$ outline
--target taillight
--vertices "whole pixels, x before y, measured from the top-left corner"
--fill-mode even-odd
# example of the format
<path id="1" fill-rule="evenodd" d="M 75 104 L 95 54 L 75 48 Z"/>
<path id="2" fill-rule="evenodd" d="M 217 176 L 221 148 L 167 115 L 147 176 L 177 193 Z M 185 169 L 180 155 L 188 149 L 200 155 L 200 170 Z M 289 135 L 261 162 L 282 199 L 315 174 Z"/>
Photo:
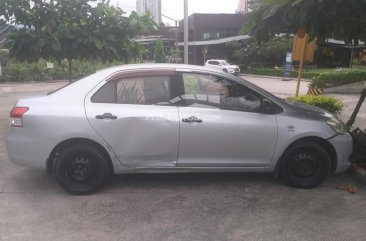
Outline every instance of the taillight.
<path id="1" fill-rule="evenodd" d="M 22 127 L 22 118 L 24 114 L 25 113 L 30 109 L 27 107 L 15 107 L 11 110 L 10 114 L 11 122 L 11 126 L 16 127 Z"/>

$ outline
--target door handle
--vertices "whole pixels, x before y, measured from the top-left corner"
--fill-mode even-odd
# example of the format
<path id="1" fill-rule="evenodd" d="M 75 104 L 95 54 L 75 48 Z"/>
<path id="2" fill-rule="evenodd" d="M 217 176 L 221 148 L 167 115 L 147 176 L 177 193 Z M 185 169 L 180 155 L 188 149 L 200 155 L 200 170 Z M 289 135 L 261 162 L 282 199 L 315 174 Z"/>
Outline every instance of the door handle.
<path id="1" fill-rule="evenodd" d="M 194 116 L 190 116 L 189 118 L 184 118 L 183 117 L 182 122 L 191 123 L 202 123 L 202 120 Z"/>
<path id="2" fill-rule="evenodd" d="M 96 115 L 96 119 L 117 119 L 117 116 L 115 116 L 110 113 L 105 113 L 102 115 Z"/>

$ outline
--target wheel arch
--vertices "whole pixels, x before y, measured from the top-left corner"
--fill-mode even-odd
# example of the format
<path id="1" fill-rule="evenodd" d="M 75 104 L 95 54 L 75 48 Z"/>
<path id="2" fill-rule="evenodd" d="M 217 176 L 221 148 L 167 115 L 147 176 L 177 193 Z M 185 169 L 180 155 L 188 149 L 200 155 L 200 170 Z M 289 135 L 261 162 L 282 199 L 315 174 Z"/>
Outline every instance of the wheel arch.
<path id="1" fill-rule="evenodd" d="M 314 136 L 308 136 L 310 137 L 305 137 L 298 139 L 294 141 L 284 150 L 276 164 L 273 174 L 276 178 L 279 176 L 280 166 L 281 168 L 281 162 L 283 161 L 283 157 L 287 150 L 293 146 L 299 143 L 308 141 L 317 143 L 319 145 L 327 152 L 331 160 L 331 167 L 330 174 L 332 175 L 334 174 L 337 167 L 337 153 L 335 149 L 331 143 L 327 140 L 320 137 Z"/>
<path id="2" fill-rule="evenodd" d="M 110 169 L 110 173 L 114 174 L 114 169 L 111 157 L 107 150 L 99 143 L 95 141 L 85 138 L 72 138 L 65 140 L 56 145 L 51 152 L 47 160 L 47 173 L 52 174 L 54 167 L 54 163 L 55 159 L 60 152 L 67 147 L 77 144 L 85 144 L 93 146 L 99 150 L 106 158 Z"/>

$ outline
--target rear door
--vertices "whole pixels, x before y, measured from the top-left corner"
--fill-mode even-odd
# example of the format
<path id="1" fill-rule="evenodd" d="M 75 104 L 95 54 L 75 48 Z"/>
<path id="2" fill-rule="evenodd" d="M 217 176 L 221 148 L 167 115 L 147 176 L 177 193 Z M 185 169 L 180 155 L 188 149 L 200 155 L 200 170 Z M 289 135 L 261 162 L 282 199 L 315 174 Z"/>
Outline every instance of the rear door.
<path id="1" fill-rule="evenodd" d="M 181 120 L 180 137 L 180 147 L 178 161 L 178 166 L 223 167 L 263 167 L 269 164 L 274 153 L 277 140 L 277 114 L 265 114 L 261 112 L 262 97 L 254 91 L 232 80 L 208 74 L 182 72 L 178 74 L 180 86 L 182 90 L 181 100 L 179 106 L 179 115 Z"/>
<path id="2" fill-rule="evenodd" d="M 175 166 L 177 161 L 179 134 L 179 123 L 177 106 L 169 102 L 172 99 L 175 88 L 173 82 L 174 74 L 174 70 L 140 70 L 136 72 L 120 73 L 111 79 L 103 82 L 101 87 L 91 93 L 86 97 L 85 104 L 86 114 L 90 123 L 95 130 L 110 146 L 124 165 L 131 167 L 168 167 Z"/>

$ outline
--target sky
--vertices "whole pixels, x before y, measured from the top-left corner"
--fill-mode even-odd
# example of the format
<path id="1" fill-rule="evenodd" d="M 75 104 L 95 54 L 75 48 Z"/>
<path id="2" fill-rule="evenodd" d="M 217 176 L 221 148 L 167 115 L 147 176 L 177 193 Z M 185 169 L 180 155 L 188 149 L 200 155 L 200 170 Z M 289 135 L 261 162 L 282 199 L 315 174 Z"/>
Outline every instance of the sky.
<path id="1" fill-rule="evenodd" d="M 188 14 L 190 15 L 194 13 L 235 13 L 239 0 L 188 0 Z M 163 14 L 177 20 L 183 19 L 184 15 L 184 0 L 162 0 L 162 14 Z M 136 0 L 111 0 L 111 4 L 117 4 L 121 8 L 128 14 L 132 11 L 136 9 Z M 174 22 L 167 19 L 163 17 L 162 19 L 164 23 L 168 22 L 172 25 L 174 25 Z"/>

